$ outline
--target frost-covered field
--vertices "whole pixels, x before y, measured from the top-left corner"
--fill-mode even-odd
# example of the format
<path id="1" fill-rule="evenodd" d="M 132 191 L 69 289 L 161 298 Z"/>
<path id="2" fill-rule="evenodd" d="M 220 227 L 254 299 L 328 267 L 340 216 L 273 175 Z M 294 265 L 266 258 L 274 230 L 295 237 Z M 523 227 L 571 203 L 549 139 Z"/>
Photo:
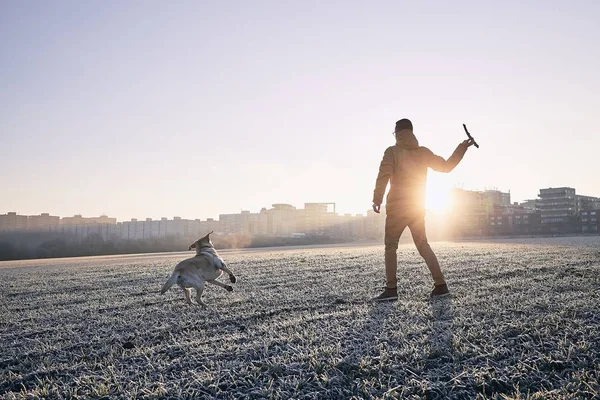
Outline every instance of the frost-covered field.
<path id="1" fill-rule="evenodd" d="M 488 243 L 433 243 L 453 294 L 444 300 L 429 301 L 430 276 L 413 245 L 401 245 L 399 257 L 399 302 L 375 305 L 366 301 L 383 287 L 382 246 L 222 253 L 239 279 L 233 293 L 207 285 L 204 298 L 209 310 L 184 305 L 182 290 L 173 287 L 164 297 L 157 292 L 182 254 L 0 263 L 0 398 L 276 398 L 494 398 L 591 398 L 600 396 L 600 237 Z"/>

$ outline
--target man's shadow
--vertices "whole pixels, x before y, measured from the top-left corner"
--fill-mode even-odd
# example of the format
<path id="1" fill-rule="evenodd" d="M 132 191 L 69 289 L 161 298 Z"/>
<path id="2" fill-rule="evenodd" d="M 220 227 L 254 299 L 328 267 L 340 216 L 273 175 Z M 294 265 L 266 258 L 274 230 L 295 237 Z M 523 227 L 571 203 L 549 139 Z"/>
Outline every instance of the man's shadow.
<path id="1" fill-rule="evenodd" d="M 431 299 L 431 303 L 433 323 L 431 332 L 428 338 L 429 348 L 430 346 L 429 358 L 451 358 L 453 351 L 452 347 L 453 337 L 453 314 L 451 296 L 435 297 Z"/>
<path id="2" fill-rule="evenodd" d="M 396 306 L 396 302 L 367 302 L 368 309 L 362 320 L 358 320 L 348 328 L 341 343 L 341 352 L 342 360 L 337 366 L 338 369 L 347 374 L 351 375 L 360 371 L 364 360 L 377 355 L 376 347 L 379 342 L 380 338 L 387 328 L 386 323 L 391 313 L 397 312 Z"/>
<path id="3" fill-rule="evenodd" d="M 367 311 L 362 319 L 357 319 L 347 330 L 340 344 L 340 353 L 342 360 L 336 367 L 345 374 L 351 376 L 360 375 L 362 369 L 367 366 L 362 364 L 367 360 L 378 357 L 378 351 L 377 346 L 386 334 L 386 330 L 392 329 L 388 324 L 391 314 L 399 312 L 395 302 L 369 302 Z M 427 341 L 429 348 L 428 359 L 451 359 L 453 352 L 453 319 L 452 302 L 450 296 L 437 297 L 430 300 L 433 322 Z"/>

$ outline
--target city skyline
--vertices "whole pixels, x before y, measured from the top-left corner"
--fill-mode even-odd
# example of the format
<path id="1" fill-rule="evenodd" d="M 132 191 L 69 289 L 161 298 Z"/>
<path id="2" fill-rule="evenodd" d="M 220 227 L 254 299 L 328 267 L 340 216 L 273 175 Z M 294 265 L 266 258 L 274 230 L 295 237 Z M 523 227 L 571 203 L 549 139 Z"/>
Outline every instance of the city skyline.
<path id="1" fill-rule="evenodd" d="M 115 217 L 111 217 L 105 213 L 98 214 L 98 216 L 86 216 L 80 213 L 65 215 L 54 215 L 50 212 L 20 213 L 13 210 L 7 211 L 5 209 L 6 214 L 0 214 L 0 216 L 11 214 L 15 214 L 22 217 L 30 217 L 49 216 L 53 218 L 60 218 L 61 224 L 63 220 L 68 221 L 68 224 L 76 224 L 70 221 L 78 219 L 103 220 L 99 223 L 106 223 L 107 219 L 112 221 L 112 223 L 154 221 L 167 220 L 171 216 L 174 220 L 178 219 L 200 221 L 204 222 L 211 221 L 219 221 L 222 216 L 226 216 L 237 215 L 245 213 L 256 214 L 266 211 L 271 211 L 281 206 L 292 207 L 296 212 L 305 210 L 296 205 L 287 203 L 275 202 L 268 206 L 264 206 L 257 210 L 252 210 L 248 208 L 242 208 L 237 212 L 221 212 L 214 216 L 210 216 L 205 218 L 193 217 L 182 217 L 176 213 L 172 213 L 168 216 L 152 217 L 148 216 L 142 217 L 129 217 L 122 219 Z M 510 206 L 514 205 L 523 206 L 529 206 L 531 201 L 536 202 L 540 201 L 543 191 L 558 189 L 569 189 L 579 197 L 600 199 L 600 196 L 591 196 L 587 193 L 576 192 L 576 188 L 568 186 L 557 186 L 555 187 L 541 188 L 537 189 L 538 194 L 534 197 L 517 201 L 513 198 L 510 190 L 506 191 L 502 191 L 495 187 L 487 188 L 482 190 L 476 189 L 465 189 L 461 187 L 455 187 L 451 190 L 456 190 L 471 193 L 494 193 L 506 196 L 506 199 L 502 201 L 502 204 Z M 301 204 L 304 206 L 316 204 L 325 205 L 333 205 L 333 210 L 329 207 L 327 212 L 339 216 L 363 217 L 373 212 L 370 208 L 361 213 L 336 212 L 337 202 L 322 202 L 305 202 Z M 448 207 L 441 209 L 426 209 L 426 214 L 439 215 L 447 215 L 452 213 L 456 208 L 461 206 L 450 202 Z M 385 209 L 386 202 L 381 206 Z"/>
<path id="2" fill-rule="evenodd" d="M 236 211 L 232 212 L 220 212 L 211 216 L 206 216 L 202 218 L 198 216 L 183 216 L 176 212 L 164 215 L 156 216 L 129 216 L 122 218 L 118 216 L 113 216 L 117 222 L 125 222 L 133 220 L 143 221 L 147 219 L 158 220 L 170 217 L 194 220 L 209 220 L 211 219 L 218 220 L 220 215 L 233 214 L 244 212 L 259 212 L 263 209 L 267 209 L 277 204 L 289 204 L 295 207 L 300 208 L 297 204 L 292 203 L 272 202 L 268 205 L 264 205 L 255 211 L 247 207 L 243 207 Z M 24 215 L 37 216 L 43 214 L 58 216 L 62 218 L 69 217 L 85 217 L 85 215 L 96 215 L 102 217 L 110 216 L 111 214 L 107 213 L 91 214 L 75 213 L 60 215 L 47 210 L 30 212 L 21 212 L 17 210 L 0 210 L 2 212 L 8 213 L 11 212 L 20 215 Z M 450 193 L 451 189 L 460 189 L 477 192 L 480 191 L 496 191 L 510 194 L 512 203 L 516 202 L 520 204 L 532 200 L 536 200 L 539 196 L 540 189 L 537 189 L 537 194 L 530 197 L 518 200 L 513 199 L 511 189 L 504 191 L 494 186 L 482 189 L 474 188 L 465 189 L 465 188 L 456 186 L 449 190 L 446 196 L 449 199 L 443 199 L 449 201 Z M 449 208 L 450 202 L 443 207 L 426 207 L 427 213 L 441 214 L 445 214 L 451 211 Z M 338 212 L 337 215 L 365 216 L 371 209 L 367 208 L 362 212 L 357 212 L 353 213 L 345 212 Z M 578 193 L 579 195 L 588 196 L 600 197 L 600 192 L 596 193 Z M 333 202 L 338 208 L 340 202 Z M 555 188 L 562 187 L 571 187 L 569 186 L 554 186 Z M 323 201 L 316 202 L 317 203 L 328 203 Z M 302 205 L 308 204 L 303 202 Z M 385 200 L 383 205 L 385 207 Z"/>
<path id="3" fill-rule="evenodd" d="M 530 186 L 557 187 L 567 183 L 588 195 L 599 195 L 596 153 L 600 143 L 595 115 L 600 107 L 600 54 L 595 50 L 600 36 L 600 3 L 592 1 L 483 4 L 471 2 L 425 4 L 397 2 L 326 4 L 263 2 L 233 6 L 215 2 L 167 4 L 148 2 L 55 2 L 50 3 L 6 2 L 0 4 L 0 88 L 0 183 L 0 209 L 32 214 L 44 210 L 56 215 L 111 215 L 121 220 L 169 215 L 204 219 L 244 209 L 257 210 L 275 200 L 288 204 L 335 199 L 340 213 L 364 213 L 370 206 L 377 171 L 384 149 L 394 143 L 392 132 L 396 119 L 411 118 L 420 143 L 446 158 L 465 137 L 461 124 L 466 123 L 481 147 L 470 151 L 451 174 L 429 173 L 430 207 L 444 208 L 449 187 L 480 189 L 493 186 L 509 191 L 518 202 L 537 196 Z"/>
<path id="4" fill-rule="evenodd" d="M 150 218 L 119 221 L 108 216 L 92 217 L 60 217 L 47 214 L 34 215 L 0 214 L 0 260 L 39 257 L 53 257 L 134 252 L 175 251 L 185 247 L 185 242 L 214 232 L 219 246 L 240 248 L 374 240 L 382 240 L 387 215 L 370 210 L 365 215 L 337 214 L 335 203 L 305 203 L 302 209 L 289 204 L 275 203 L 269 209 L 263 208 L 258 212 L 244 211 L 232 214 L 219 214 L 218 219 L 187 219 L 179 217 L 154 219 Z M 510 193 L 496 190 L 472 191 L 461 189 L 453 189 L 451 213 L 427 214 L 425 221 L 430 241 L 471 238 L 553 235 L 597 235 L 600 231 L 600 197 L 578 194 L 574 187 L 540 188 L 538 199 L 518 203 L 511 201 Z"/>

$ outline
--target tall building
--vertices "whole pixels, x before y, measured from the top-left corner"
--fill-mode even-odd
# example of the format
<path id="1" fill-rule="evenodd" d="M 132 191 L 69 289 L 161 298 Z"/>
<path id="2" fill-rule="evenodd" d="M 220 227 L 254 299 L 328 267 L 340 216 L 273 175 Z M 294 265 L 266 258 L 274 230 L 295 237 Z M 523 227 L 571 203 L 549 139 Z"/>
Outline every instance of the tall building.
<path id="1" fill-rule="evenodd" d="M 198 236 L 201 232 L 201 222 L 199 219 L 193 220 L 183 219 L 180 217 L 174 217 L 172 221 L 163 217 L 159 220 L 154 220 L 147 218 L 143 221 L 139 221 L 134 218 L 128 221 L 122 223 L 121 234 L 121 238 L 126 239 L 140 239 L 155 238 L 171 236 Z"/>
<path id="2" fill-rule="evenodd" d="M 60 217 L 56 216 L 50 216 L 49 213 L 43 213 L 41 214 L 27 217 L 27 231 L 48 232 L 59 231 Z"/>
<path id="3" fill-rule="evenodd" d="M 513 206 L 510 201 L 510 192 L 504 192 L 497 190 L 471 191 L 455 188 L 451 192 L 452 211 L 449 230 L 453 236 L 474 236 L 497 235 L 507 235 L 512 232 L 513 224 Z"/>
<path id="4" fill-rule="evenodd" d="M 260 213 L 250 213 L 248 210 L 246 217 L 244 228 L 246 229 L 245 233 L 252 235 L 261 233 L 260 232 L 260 223 L 261 217 Z"/>
<path id="5" fill-rule="evenodd" d="M 483 192 L 475 191 L 471 191 L 455 188 L 451 192 L 451 231 L 454 236 L 480 236 L 485 234 L 488 226 L 488 209 L 491 207 Z"/>
<path id="6" fill-rule="evenodd" d="M 8 232 L 9 231 L 21 231 L 26 230 L 27 224 L 27 216 L 17 215 L 16 212 L 7 212 L 9 213 L 0 216 L 0 231 Z"/>
<path id="7" fill-rule="evenodd" d="M 335 217 L 334 220 L 335 221 L 331 229 L 331 234 L 334 238 L 349 240 L 367 238 L 367 231 L 368 225 L 364 216 L 362 215 L 343 214 L 345 215 Z"/>
<path id="8" fill-rule="evenodd" d="M 300 232 L 298 229 L 298 210 L 293 205 L 282 203 L 277 203 L 272 205 L 272 209 L 263 208 L 260 213 L 259 224 L 259 233 L 261 234 L 281 236 L 289 236 L 293 233 Z"/>
<path id="9" fill-rule="evenodd" d="M 99 235 L 106 239 L 112 236 L 118 236 L 120 232 L 120 226 L 117 225 L 116 218 L 111 218 L 105 215 L 101 215 L 100 217 L 81 217 L 83 216 L 78 214 L 71 217 L 65 217 L 60 219 L 60 224 L 59 228 L 60 232 L 71 234 L 79 238 L 83 238 L 93 234 Z"/>
<path id="10" fill-rule="evenodd" d="M 552 188 L 540 189 L 538 207 L 541 213 L 541 224 L 545 232 L 560 232 L 565 233 L 578 231 L 577 222 L 577 200 L 575 188 L 565 187 L 558 188 Z"/>
<path id="11" fill-rule="evenodd" d="M 298 213 L 298 225 L 302 227 L 304 232 L 308 234 L 319 235 L 331 235 L 335 215 L 335 203 L 305 203 L 305 208 Z M 333 210 L 331 212 L 329 206 L 333 206 Z"/>
<path id="12" fill-rule="evenodd" d="M 219 214 L 220 230 L 221 232 L 231 234 L 236 233 L 249 234 L 252 228 L 253 231 L 258 230 L 259 214 L 253 214 L 248 211 L 242 211 L 241 213 L 235 214 Z"/>
<path id="13" fill-rule="evenodd" d="M 81 214 L 77 214 L 72 217 L 64 217 L 60 219 L 60 225 L 81 225 L 104 224 L 116 224 L 116 218 L 111 218 L 106 215 L 102 215 L 99 217 L 84 217 L 83 218 Z"/>
<path id="14" fill-rule="evenodd" d="M 4 215 L 0 215 L 0 232 L 5 231 L 5 232 L 12 231 L 10 232 L 24 231 L 47 232 L 59 231 L 60 216 L 51 216 L 47 213 L 31 216 L 19 215 L 14 212 L 10 212 Z"/>
<path id="15" fill-rule="evenodd" d="M 199 221 L 199 235 L 202 236 L 210 232 L 220 232 L 220 222 L 217 220 L 212 219 L 214 218 L 209 218 L 205 221 Z"/>
<path id="16" fill-rule="evenodd" d="M 510 192 L 502 192 L 498 190 L 485 190 L 483 193 L 483 197 L 487 208 L 500 207 L 506 207 L 511 205 L 510 196 Z"/>
<path id="17" fill-rule="evenodd" d="M 126 240 L 137 239 L 136 235 L 136 231 L 137 219 L 133 217 L 130 221 L 126 221 L 122 222 L 121 231 L 121 238 Z"/>

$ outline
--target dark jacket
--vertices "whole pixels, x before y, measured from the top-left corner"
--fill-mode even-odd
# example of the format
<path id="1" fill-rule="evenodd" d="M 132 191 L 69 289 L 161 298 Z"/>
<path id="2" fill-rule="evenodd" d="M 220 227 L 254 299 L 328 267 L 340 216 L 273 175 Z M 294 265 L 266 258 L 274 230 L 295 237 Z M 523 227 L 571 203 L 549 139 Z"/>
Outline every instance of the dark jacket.
<path id="1" fill-rule="evenodd" d="M 464 144 L 460 144 L 448 160 L 436 155 L 426 147 L 420 146 L 412 130 L 406 129 L 398 133 L 396 145 L 386 149 L 380 166 L 373 197 L 373 203 L 378 205 L 382 203 L 384 194 L 389 180 L 391 185 L 387 198 L 386 207 L 387 212 L 394 211 L 405 213 L 423 212 L 425 208 L 425 187 L 427 175 L 427 168 L 431 168 L 436 171 L 448 173 L 453 170 L 463 157 L 468 147 Z"/>

